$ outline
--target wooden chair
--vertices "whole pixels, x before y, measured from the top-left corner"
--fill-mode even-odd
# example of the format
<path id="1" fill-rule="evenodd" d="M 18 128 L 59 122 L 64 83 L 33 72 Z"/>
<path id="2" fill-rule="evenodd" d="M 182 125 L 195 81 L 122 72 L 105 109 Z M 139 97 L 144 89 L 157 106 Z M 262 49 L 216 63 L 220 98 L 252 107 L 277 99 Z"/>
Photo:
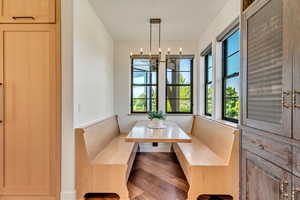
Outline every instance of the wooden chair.
<path id="1" fill-rule="evenodd" d="M 83 128 L 79 128 L 75 130 L 76 134 L 76 180 L 77 200 L 83 200 L 86 194 L 97 193 L 114 193 L 119 195 L 121 200 L 129 200 L 129 195 L 127 187 L 127 182 L 131 169 L 136 153 L 138 145 L 134 143 L 125 142 L 125 136 L 120 134 L 117 117 L 115 116 Z"/>
<path id="2" fill-rule="evenodd" d="M 181 143 L 173 144 L 173 148 L 190 185 L 190 188 L 188 194 L 188 200 L 195 200 L 200 195 L 228 195 L 232 196 L 234 200 L 239 200 L 239 130 L 199 116 L 196 116 L 194 120 L 192 132 L 192 143 L 187 144 Z"/>

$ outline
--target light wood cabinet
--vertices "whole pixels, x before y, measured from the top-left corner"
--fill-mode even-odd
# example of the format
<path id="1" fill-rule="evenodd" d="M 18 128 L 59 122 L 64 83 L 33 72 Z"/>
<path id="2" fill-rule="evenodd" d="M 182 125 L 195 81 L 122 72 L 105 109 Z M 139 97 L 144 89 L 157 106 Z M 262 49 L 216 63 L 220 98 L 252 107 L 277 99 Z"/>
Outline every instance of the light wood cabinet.
<path id="1" fill-rule="evenodd" d="M 59 149 L 60 125 L 60 98 L 59 84 L 60 70 L 58 60 L 56 25 L 18 25 L 0 25 L 0 78 L 2 98 L 0 100 L 2 106 L 0 132 L 0 200 L 10 199 L 12 195 L 14 200 L 22 200 L 26 198 L 34 199 L 52 200 L 57 199 L 59 189 L 60 153 Z"/>
<path id="2" fill-rule="evenodd" d="M 0 23 L 55 23 L 56 7 L 56 0 L 0 0 Z"/>

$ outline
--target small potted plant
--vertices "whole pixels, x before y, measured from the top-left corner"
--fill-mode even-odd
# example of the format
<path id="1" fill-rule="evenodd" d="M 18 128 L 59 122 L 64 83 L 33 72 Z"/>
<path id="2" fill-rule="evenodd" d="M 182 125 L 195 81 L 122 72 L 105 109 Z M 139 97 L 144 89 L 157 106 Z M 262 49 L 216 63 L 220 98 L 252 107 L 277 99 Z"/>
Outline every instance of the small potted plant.
<path id="1" fill-rule="evenodd" d="M 150 112 L 148 115 L 148 117 L 151 121 L 151 127 L 156 128 L 162 128 L 164 127 L 164 123 L 162 122 L 166 119 L 166 115 L 161 111 L 157 112 Z"/>

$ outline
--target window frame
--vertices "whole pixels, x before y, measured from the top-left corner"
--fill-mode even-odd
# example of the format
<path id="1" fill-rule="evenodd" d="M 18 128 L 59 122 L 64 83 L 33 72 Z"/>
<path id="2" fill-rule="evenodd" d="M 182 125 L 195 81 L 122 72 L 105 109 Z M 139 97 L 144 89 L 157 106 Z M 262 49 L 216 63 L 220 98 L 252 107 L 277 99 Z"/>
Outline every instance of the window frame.
<path id="1" fill-rule="evenodd" d="M 156 113 L 159 109 L 159 69 L 159 59 L 158 55 L 154 55 L 149 58 L 149 56 L 138 55 L 134 55 L 130 57 L 131 61 L 131 77 L 130 88 L 131 92 L 130 101 L 130 110 L 131 114 L 145 114 L 153 111 L 149 110 L 151 111 L 148 111 L 147 103 L 146 106 L 146 111 L 144 112 L 138 112 L 133 110 L 133 100 L 139 98 L 133 98 L 133 90 L 134 86 L 140 86 L 149 87 L 156 86 L 156 98 L 152 98 L 156 100 Z M 134 67 L 133 62 L 134 64 L 134 59 L 155 59 L 156 61 L 157 68 L 156 75 L 156 84 L 134 84 L 134 76 L 133 78 L 134 72 Z M 145 100 L 147 101 L 148 99 L 146 96 Z M 151 70 L 150 72 L 152 72 Z M 152 106 L 152 103 L 151 104 Z"/>
<path id="2" fill-rule="evenodd" d="M 193 55 L 168 55 L 166 56 L 165 73 L 166 74 L 165 81 L 165 112 L 168 114 L 193 114 L 194 112 L 194 62 L 195 56 Z M 168 112 L 167 109 L 168 99 L 168 95 L 167 97 L 168 92 L 167 88 L 171 86 L 190 86 L 191 88 L 191 96 L 190 100 L 191 110 L 190 112 Z M 168 84 L 167 75 L 168 71 L 168 59 L 191 59 L 190 78 L 190 84 Z M 175 99 L 179 99 L 181 98 L 177 98 Z"/>
<path id="3" fill-rule="evenodd" d="M 208 107 L 208 95 L 207 86 L 209 85 L 213 86 L 213 76 L 211 80 L 212 81 L 208 81 L 208 72 L 209 68 L 208 64 L 209 60 L 208 60 L 209 55 L 213 58 L 212 52 L 212 48 L 210 46 L 205 53 L 204 55 L 203 53 L 205 65 L 204 66 L 205 73 L 204 76 L 204 87 L 205 85 L 204 92 L 204 115 L 212 117 L 212 113 L 208 113 L 207 111 Z M 213 70 L 213 65 L 211 67 Z"/>
<path id="4" fill-rule="evenodd" d="M 229 75 L 227 75 L 227 62 L 226 62 L 228 58 L 236 54 L 241 52 L 241 48 L 238 49 L 240 50 L 233 53 L 229 56 L 227 55 L 227 51 L 228 41 L 227 39 L 234 35 L 236 32 L 240 31 L 239 27 L 235 27 L 237 28 L 232 29 L 224 38 L 222 42 L 222 120 L 223 120 L 235 123 L 239 123 L 239 119 L 236 119 L 228 117 L 225 116 L 225 108 L 226 110 L 225 102 L 226 84 L 226 80 L 237 77 L 239 77 L 239 83 L 240 81 L 240 69 L 239 71 Z M 239 100 L 240 102 L 240 95 L 241 95 L 240 93 L 238 97 L 237 97 Z M 240 115 L 240 107 L 239 109 L 239 117 Z M 240 84 L 238 84 L 239 89 L 240 88 Z M 240 68 L 241 66 L 241 61 L 240 63 Z"/>

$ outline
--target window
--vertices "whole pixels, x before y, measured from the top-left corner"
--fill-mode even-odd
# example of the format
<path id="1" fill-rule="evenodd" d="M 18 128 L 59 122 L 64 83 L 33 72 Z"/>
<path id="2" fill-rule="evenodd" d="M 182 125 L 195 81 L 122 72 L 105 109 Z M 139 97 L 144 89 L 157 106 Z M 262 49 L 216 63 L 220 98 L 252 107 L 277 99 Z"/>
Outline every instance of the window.
<path id="1" fill-rule="evenodd" d="M 193 56 L 167 56 L 166 63 L 166 113 L 181 113 L 192 114 L 193 112 Z"/>
<path id="2" fill-rule="evenodd" d="M 140 57 L 136 57 L 132 57 L 131 61 L 132 65 L 131 70 L 132 74 L 131 79 L 131 113 L 145 113 L 158 110 L 158 58 L 152 58 L 152 59 Z"/>
<path id="3" fill-rule="evenodd" d="M 205 56 L 205 115 L 210 116 L 212 115 L 212 98 L 213 94 L 212 81 L 212 55 L 211 48 L 208 53 Z"/>
<path id="4" fill-rule="evenodd" d="M 236 31 L 223 41 L 223 97 L 223 101 L 222 105 L 223 109 L 222 116 L 224 118 L 222 119 L 238 123 L 239 113 L 239 83 L 240 61 L 240 32 Z"/>

